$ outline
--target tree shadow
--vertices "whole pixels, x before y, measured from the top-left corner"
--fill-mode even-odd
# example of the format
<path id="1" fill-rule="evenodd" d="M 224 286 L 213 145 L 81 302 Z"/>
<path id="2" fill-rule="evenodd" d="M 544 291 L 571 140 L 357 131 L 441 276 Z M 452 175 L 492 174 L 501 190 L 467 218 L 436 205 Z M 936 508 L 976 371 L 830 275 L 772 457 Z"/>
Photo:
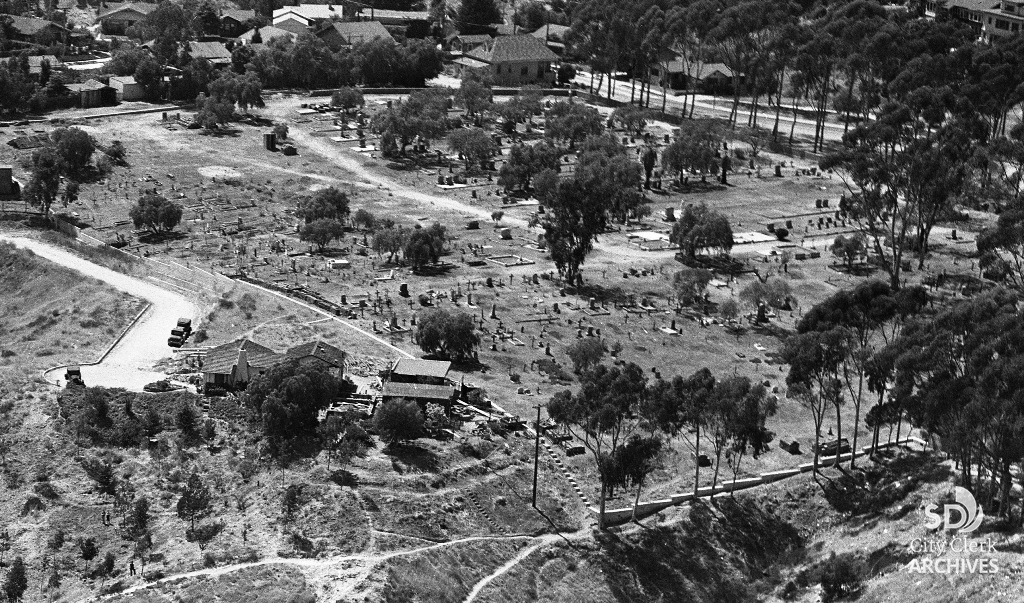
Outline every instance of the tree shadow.
<path id="1" fill-rule="evenodd" d="M 747 585 L 761 579 L 772 565 L 802 549 L 804 543 L 796 528 L 758 507 L 754 500 L 745 498 L 716 500 L 714 509 L 703 501 L 696 501 L 690 508 L 688 518 L 676 526 L 653 526 L 625 537 L 610 532 L 600 533 L 596 537 L 604 553 L 599 560 L 609 588 L 618 601 L 663 600 L 685 601 L 689 600 L 750 601 L 754 592 Z"/>
<path id="2" fill-rule="evenodd" d="M 331 472 L 330 480 L 339 486 L 344 487 L 357 488 L 360 483 L 357 475 L 349 471 L 342 469 L 338 469 Z"/>
<path id="3" fill-rule="evenodd" d="M 402 445 L 392 444 L 383 451 L 392 458 L 392 467 L 399 473 L 407 472 L 405 467 L 412 467 L 421 472 L 430 473 L 435 473 L 439 471 L 440 465 L 439 459 L 433 451 L 414 444 L 408 444 Z"/>
<path id="4" fill-rule="evenodd" d="M 871 517 L 886 514 L 891 506 L 903 501 L 923 483 L 933 484 L 948 481 L 952 476 L 952 470 L 927 453 L 909 453 L 895 456 L 889 459 L 876 455 L 874 463 L 861 465 L 852 470 L 844 469 L 835 477 L 819 483 L 826 501 L 838 511 Z M 895 513 L 904 514 L 909 510 L 900 507 Z"/>
<path id="5" fill-rule="evenodd" d="M 187 234 L 176 231 L 170 231 L 168 232 L 159 232 L 157 233 L 149 232 L 138 237 L 139 243 L 153 244 L 176 241 L 187 238 Z"/>

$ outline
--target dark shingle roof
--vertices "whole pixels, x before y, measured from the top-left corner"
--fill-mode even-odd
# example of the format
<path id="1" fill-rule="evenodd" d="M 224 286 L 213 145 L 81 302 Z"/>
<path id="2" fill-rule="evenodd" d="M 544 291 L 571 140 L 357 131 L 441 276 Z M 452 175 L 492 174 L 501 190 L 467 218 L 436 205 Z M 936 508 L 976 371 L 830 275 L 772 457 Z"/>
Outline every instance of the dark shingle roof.
<path id="1" fill-rule="evenodd" d="M 388 382 L 383 384 L 382 396 L 388 398 L 426 399 L 435 400 L 450 400 L 454 398 L 455 394 L 455 387 L 452 385 L 435 385 Z"/>
<path id="2" fill-rule="evenodd" d="M 256 10 L 232 9 L 226 9 L 222 11 L 221 19 L 228 18 L 233 19 L 239 23 L 243 23 L 248 20 L 256 18 Z"/>
<path id="3" fill-rule="evenodd" d="M 547 47 L 543 41 L 529 34 L 510 36 L 502 36 L 494 39 L 490 44 L 471 50 L 467 55 L 492 64 L 512 62 L 547 61 L 555 61 L 559 58 Z"/>
<path id="4" fill-rule="evenodd" d="M 227 49 L 225 45 L 219 42 L 205 42 L 189 41 L 189 54 L 194 59 L 204 59 L 208 60 L 212 63 L 225 62 L 230 62 L 231 58 L 231 52 Z"/>
<path id="5" fill-rule="evenodd" d="M 243 339 L 218 346 L 209 350 L 206 355 L 203 362 L 203 372 L 214 374 L 230 374 L 238 358 L 239 351 L 243 349 L 246 351 L 246 358 L 249 365 L 259 369 L 270 368 L 285 359 L 272 350 L 250 340 Z"/>
<path id="6" fill-rule="evenodd" d="M 61 26 L 48 20 L 30 17 L 25 17 L 13 15 L 0 15 L 2 17 L 10 20 L 12 28 L 20 35 L 28 36 L 32 36 L 37 34 L 49 27 L 56 28 L 60 30 L 65 30 Z"/>
<path id="7" fill-rule="evenodd" d="M 360 21 L 356 22 L 332 22 L 331 26 L 342 38 L 347 43 L 352 45 L 363 42 L 368 42 L 375 39 L 383 39 L 393 43 L 395 40 L 383 25 L 378 21 Z"/>
<path id="8" fill-rule="evenodd" d="M 319 340 L 298 345 L 290 349 L 286 353 L 287 357 L 291 359 L 299 359 L 307 357 L 313 357 L 335 367 L 344 367 L 345 353 L 339 349 Z"/>

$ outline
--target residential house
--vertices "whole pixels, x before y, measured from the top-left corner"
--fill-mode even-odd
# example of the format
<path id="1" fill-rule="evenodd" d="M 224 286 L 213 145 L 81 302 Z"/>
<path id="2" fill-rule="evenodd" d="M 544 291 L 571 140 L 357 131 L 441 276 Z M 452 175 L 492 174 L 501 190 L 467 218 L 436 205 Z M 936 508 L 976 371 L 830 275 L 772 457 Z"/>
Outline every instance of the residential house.
<path id="1" fill-rule="evenodd" d="M 487 34 L 481 34 L 465 35 L 456 33 L 451 35 L 447 39 L 449 50 L 454 53 L 459 53 L 463 54 L 469 51 L 489 43 L 494 38 Z"/>
<path id="2" fill-rule="evenodd" d="M 994 7 L 980 10 L 981 24 L 981 37 L 983 41 L 990 42 L 996 39 L 1016 35 L 1024 31 L 1024 0 L 999 0 L 998 4 Z"/>
<path id="3" fill-rule="evenodd" d="M 276 28 L 288 31 L 296 35 L 309 31 L 312 24 L 312 22 L 303 19 L 293 18 L 287 18 L 282 20 L 273 22 L 273 26 Z"/>
<path id="4" fill-rule="evenodd" d="M 326 4 L 299 4 L 292 6 L 285 6 L 273 11 L 272 24 L 277 27 L 298 33 L 326 21 L 335 20 L 341 20 L 345 18 L 344 8 L 340 5 Z M 296 31 L 299 26 L 303 29 Z"/>
<path id="5" fill-rule="evenodd" d="M 296 33 L 288 30 L 282 29 L 272 25 L 268 25 L 257 29 L 250 30 L 239 36 L 238 39 L 245 44 L 263 44 L 268 43 L 273 39 L 278 38 L 293 41 L 297 37 Z"/>
<path id="6" fill-rule="evenodd" d="M 101 26 L 103 33 L 116 34 L 123 34 L 128 28 L 142 20 L 158 6 L 154 3 L 129 3 L 108 3 L 99 13 L 96 20 Z"/>
<path id="7" fill-rule="evenodd" d="M 338 378 L 344 378 L 346 369 L 346 352 L 322 341 L 315 341 L 298 345 L 288 350 L 285 355 L 290 360 L 297 361 L 300 365 L 315 364 Z"/>
<path id="8" fill-rule="evenodd" d="M 66 87 L 71 94 L 77 96 L 79 100 L 78 104 L 82 108 L 89 108 L 116 104 L 116 91 L 111 87 L 95 79 L 90 79 L 85 82 L 78 84 L 67 84 Z"/>
<path id="9" fill-rule="evenodd" d="M 20 42 L 48 46 L 56 42 L 62 41 L 66 35 L 68 30 L 64 27 L 50 21 L 38 18 L 4 14 L 0 15 L 0 19 L 9 20 L 11 27 L 11 39 Z"/>
<path id="10" fill-rule="evenodd" d="M 109 84 L 116 92 L 116 97 L 119 102 L 126 101 L 136 101 L 145 99 L 145 90 L 143 86 L 135 80 L 134 76 L 112 76 L 109 80 Z"/>
<path id="11" fill-rule="evenodd" d="M 382 385 L 382 396 L 384 400 L 400 398 L 410 400 L 414 400 L 424 408 L 430 403 L 441 404 L 449 412 L 452 402 L 457 398 L 458 390 L 456 386 L 448 377 L 451 366 L 451 362 L 411 359 L 399 359 L 390 369 Z"/>
<path id="12" fill-rule="evenodd" d="M 664 80 L 667 88 L 671 90 L 684 90 L 704 92 L 711 94 L 723 94 L 731 92 L 733 84 L 733 71 L 723 63 L 712 62 L 689 66 L 675 54 L 671 59 L 663 63 L 659 63 L 651 67 L 651 85 L 660 86 Z M 690 73 L 686 73 L 689 67 Z"/>
<path id="13" fill-rule="evenodd" d="M 564 55 L 566 48 L 565 39 L 570 27 L 563 25 L 551 24 L 547 24 L 532 33 L 533 36 L 541 40 L 554 52 L 559 55 Z"/>
<path id="14" fill-rule="evenodd" d="M 333 50 L 379 39 L 392 44 L 396 41 L 383 25 L 376 21 L 352 21 L 348 22 L 334 21 L 326 24 L 316 35 L 322 40 Z"/>
<path id="15" fill-rule="evenodd" d="M 194 59 L 205 59 L 215 66 L 229 65 L 231 62 L 231 53 L 223 43 L 217 42 L 206 42 L 190 41 L 188 49 L 190 56 Z"/>
<path id="16" fill-rule="evenodd" d="M 256 10 L 231 9 L 223 9 L 220 16 L 221 26 L 221 34 L 226 37 L 237 37 L 246 31 L 245 25 L 256 17 Z"/>
<path id="17" fill-rule="evenodd" d="M 541 40 L 529 34 L 500 36 L 483 45 L 468 52 L 463 58 L 470 61 L 455 61 L 467 68 L 480 68 L 490 74 L 494 83 L 500 86 L 520 86 L 526 84 L 553 84 L 555 75 L 551 65 L 559 58 Z"/>
<path id="18" fill-rule="evenodd" d="M 204 394 L 214 387 L 228 389 L 243 388 L 256 376 L 281 363 L 286 358 L 272 350 L 247 339 L 242 339 L 215 347 L 207 351 L 202 363 L 202 369 L 204 376 Z"/>
<path id="19" fill-rule="evenodd" d="M 924 3 L 924 16 L 931 19 L 946 18 L 962 23 L 971 27 L 980 38 L 982 28 L 982 12 L 989 9 L 993 9 L 999 7 L 999 0 L 929 0 Z"/>

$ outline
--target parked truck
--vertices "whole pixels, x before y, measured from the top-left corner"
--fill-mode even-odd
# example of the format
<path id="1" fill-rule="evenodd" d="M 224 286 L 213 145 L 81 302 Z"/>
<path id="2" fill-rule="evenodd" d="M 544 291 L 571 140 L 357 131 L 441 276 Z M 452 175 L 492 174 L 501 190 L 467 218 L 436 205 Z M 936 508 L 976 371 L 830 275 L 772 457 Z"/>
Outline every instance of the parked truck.
<path id="1" fill-rule="evenodd" d="M 168 346 L 175 348 L 180 348 L 192 333 L 191 319 L 185 318 L 179 318 L 168 339 Z"/>
<path id="2" fill-rule="evenodd" d="M 66 387 L 74 386 L 80 386 L 84 387 L 84 382 L 81 375 L 81 370 L 79 366 L 68 366 L 65 375 Z"/>

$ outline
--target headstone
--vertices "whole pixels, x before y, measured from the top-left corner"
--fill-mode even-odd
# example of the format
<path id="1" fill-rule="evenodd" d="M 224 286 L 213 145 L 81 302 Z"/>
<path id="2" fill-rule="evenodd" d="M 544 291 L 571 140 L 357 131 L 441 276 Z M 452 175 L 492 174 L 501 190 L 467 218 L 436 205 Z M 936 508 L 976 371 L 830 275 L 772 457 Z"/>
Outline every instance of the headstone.
<path id="1" fill-rule="evenodd" d="M 589 299 L 589 308 L 592 310 L 596 310 L 597 308 L 596 302 L 596 298 L 592 297 L 590 298 Z"/>
<path id="2" fill-rule="evenodd" d="M 399 295 L 403 297 L 409 297 L 408 283 L 401 283 L 400 286 Z"/>
<path id="3" fill-rule="evenodd" d="M 536 272 L 532 276 L 532 284 L 535 285 L 539 285 L 539 276 Z"/>
<path id="4" fill-rule="evenodd" d="M 775 165 L 774 172 L 776 177 L 782 177 L 782 166 L 780 165 Z"/>
<path id="5" fill-rule="evenodd" d="M 494 286 L 492 277 L 487 277 L 485 283 L 487 287 L 492 288 Z"/>
<path id="6" fill-rule="evenodd" d="M 675 207 L 666 207 L 664 213 L 665 217 L 665 221 L 672 222 L 676 221 L 674 211 Z"/>
<path id="7" fill-rule="evenodd" d="M 497 319 L 496 310 L 496 304 L 491 303 L 493 304 L 492 305 L 490 316 L 491 319 Z"/>

